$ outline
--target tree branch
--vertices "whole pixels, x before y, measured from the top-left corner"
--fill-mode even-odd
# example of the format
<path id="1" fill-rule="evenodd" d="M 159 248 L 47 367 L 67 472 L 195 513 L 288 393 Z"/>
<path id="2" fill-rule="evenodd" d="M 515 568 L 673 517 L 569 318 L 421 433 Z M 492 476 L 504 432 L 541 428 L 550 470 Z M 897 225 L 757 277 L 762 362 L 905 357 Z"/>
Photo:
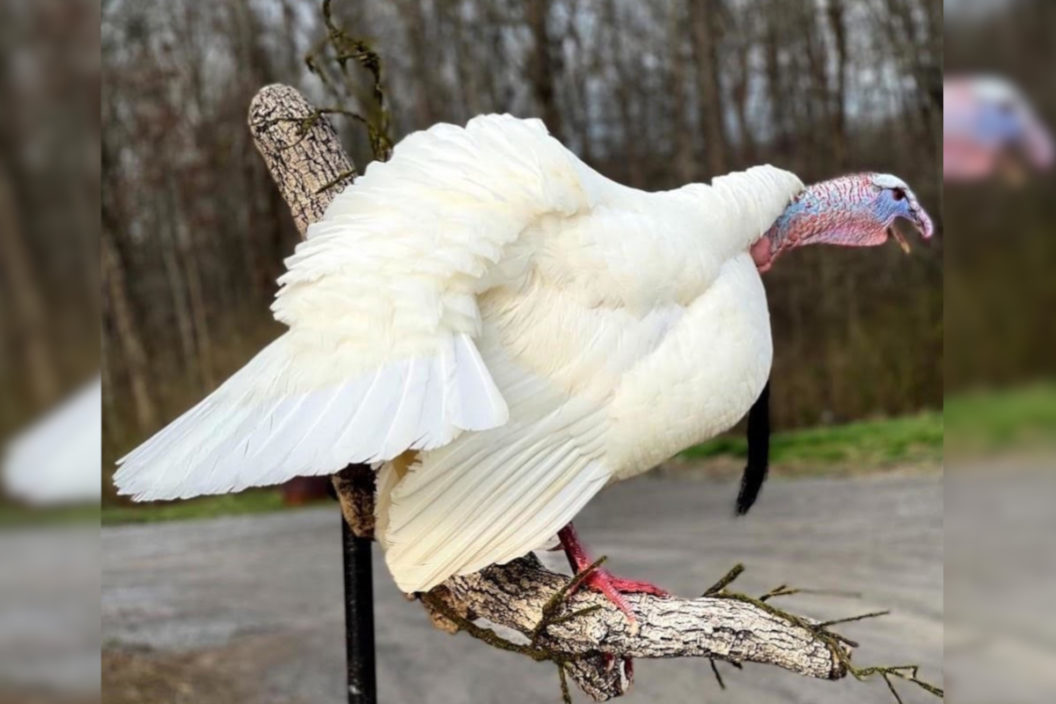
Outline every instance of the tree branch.
<path id="1" fill-rule="evenodd" d="M 451 632 L 462 629 L 497 646 L 558 664 L 563 688 L 566 676 L 598 702 L 622 695 L 631 683 L 623 666 L 612 666 L 626 657 L 652 658 L 691 657 L 771 664 L 805 676 L 834 679 L 847 675 L 851 643 L 809 620 L 782 611 L 763 601 L 724 590 L 736 573 L 717 584 L 702 598 L 690 599 L 633 594 L 627 598 L 639 621 L 636 629 L 611 602 L 592 592 L 580 591 L 568 596 L 559 593 L 568 585 L 569 577 L 546 570 L 531 554 L 505 565 L 489 567 L 472 575 L 453 577 L 426 595 L 419 595 L 437 626 Z M 290 209 L 302 236 L 309 223 L 319 218 L 335 195 L 354 178 L 355 170 L 327 119 L 290 86 L 274 85 L 263 88 L 250 104 L 249 126 L 257 147 Z M 373 533 L 373 475 L 367 467 L 352 467 L 334 476 L 345 518 L 360 536 Z M 479 625 L 481 619 L 518 633 L 517 643 Z"/>
<path id="2" fill-rule="evenodd" d="M 355 166 L 340 144 L 335 130 L 328 120 L 321 116 L 297 89 L 275 83 L 260 90 L 250 103 L 248 123 L 255 144 L 290 210 L 298 230 L 303 238 L 309 224 L 321 218 L 326 208 L 337 194 L 352 181 L 356 174 Z"/>

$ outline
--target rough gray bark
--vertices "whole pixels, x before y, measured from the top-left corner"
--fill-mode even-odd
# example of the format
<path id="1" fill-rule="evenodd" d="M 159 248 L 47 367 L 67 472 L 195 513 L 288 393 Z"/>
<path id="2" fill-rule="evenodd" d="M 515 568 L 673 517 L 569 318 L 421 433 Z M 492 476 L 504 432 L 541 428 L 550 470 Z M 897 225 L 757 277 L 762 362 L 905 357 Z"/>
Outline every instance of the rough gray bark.
<path id="1" fill-rule="evenodd" d="M 596 593 L 582 591 L 567 598 L 556 617 L 589 607 L 597 609 L 569 620 L 554 622 L 539 633 L 535 646 L 521 645 L 521 651 L 539 659 L 556 659 L 582 690 L 599 702 L 622 695 L 630 684 L 623 669 L 604 656 L 653 658 L 670 657 L 708 657 L 731 661 L 773 664 L 804 676 L 835 679 L 847 674 L 830 637 L 799 619 L 788 617 L 762 603 L 721 596 L 692 599 L 635 595 L 627 597 L 639 622 L 636 630 L 613 604 Z M 264 87 L 251 102 L 249 124 L 255 142 L 303 234 L 309 223 L 319 218 L 332 198 L 354 178 L 353 164 L 340 146 L 335 130 L 297 91 L 287 86 L 275 85 Z M 547 570 L 531 555 L 475 574 L 452 578 L 423 597 L 437 626 L 453 632 L 481 619 L 531 637 L 542 619 L 545 606 L 570 578 Z M 360 467 L 334 475 L 345 517 L 360 535 L 372 530 L 373 485 L 368 469 Z"/>
<path id="2" fill-rule="evenodd" d="M 844 668 L 812 629 L 789 623 L 786 619 L 757 605 L 720 596 L 691 599 L 634 594 L 626 597 L 638 620 L 637 630 L 602 594 L 583 590 L 568 598 L 568 613 L 593 607 L 601 608 L 572 620 L 548 627 L 541 643 L 562 653 L 584 654 L 596 651 L 621 657 L 658 658 L 708 656 L 740 662 L 752 662 L 776 665 L 800 674 L 831 680 L 843 676 Z M 533 556 L 469 575 L 451 578 L 443 585 L 454 600 L 478 617 L 526 633 L 532 633 L 548 600 L 568 582 L 568 577 L 545 570 Z"/>
<path id="3" fill-rule="evenodd" d="M 249 129 L 271 175 L 290 210 L 297 228 L 303 237 L 309 224 L 321 218 L 326 208 L 333 199 L 356 175 L 353 163 L 341 146 L 336 133 L 329 121 L 315 113 L 314 109 L 296 89 L 284 85 L 274 84 L 261 89 L 251 102 L 249 112 Z"/>

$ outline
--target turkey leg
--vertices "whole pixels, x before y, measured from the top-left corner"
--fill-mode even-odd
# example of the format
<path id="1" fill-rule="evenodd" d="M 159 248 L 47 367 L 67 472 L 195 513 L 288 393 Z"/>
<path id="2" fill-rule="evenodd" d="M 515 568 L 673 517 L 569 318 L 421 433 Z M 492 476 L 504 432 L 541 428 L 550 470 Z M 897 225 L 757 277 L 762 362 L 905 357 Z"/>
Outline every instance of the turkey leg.
<path id="1" fill-rule="evenodd" d="M 604 595 L 626 615 L 631 624 L 638 623 L 633 612 L 623 595 L 633 593 L 642 593 L 663 596 L 669 596 L 668 592 L 648 582 L 629 580 L 613 576 L 608 570 L 599 567 L 595 569 L 583 580 L 582 585 Z M 580 540 L 571 522 L 558 532 L 558 537 L 567 557 L 572 570 L 577 574 L 589 567 L 593 562 Z"/>

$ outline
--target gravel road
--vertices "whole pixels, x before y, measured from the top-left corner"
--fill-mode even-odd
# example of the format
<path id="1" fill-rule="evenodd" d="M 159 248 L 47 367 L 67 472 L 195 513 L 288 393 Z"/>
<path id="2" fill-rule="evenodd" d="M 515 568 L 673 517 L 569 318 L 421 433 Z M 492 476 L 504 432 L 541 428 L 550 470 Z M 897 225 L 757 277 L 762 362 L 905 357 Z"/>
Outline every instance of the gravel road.
<path id="1" fill-rule="evenodd" d="M 784 606 L 826 620 L 882 609 L 894 611 L 890 617 L 846 625 L 841 632 L 863 644 L 855 656 L 858 664 L 922 664 L 922 677 L 940 683 L 943 651 L 943 537 L 941 476 L 934 473 L 863 477 L 771 480 L 749 518 L 734 520 L 731 509 L 736 489 L 732 481 L 647 476 L 616 486 L 595 499 L 576 521 L 582 538 L 620 575 L 651 580 L 679 594 L 698 594 L 739 560 L 749 568 L 737 583 L 743 591 L 762 593 L 781 583 L 808 588 L 857 592 L 860 596 L 804 594 L 785 599 Z M 291 704 L 342 703 L 344 670 L 339 517 L 336 506 L 258 516 L 106 528 L 102 534 L 103 562 L 102 605 L 104 701 L 114 704 L 170 702 Z M 375 554 L 375 578 L 380 704 L 513 704 L 560 701 L 556 669 L 493 650 L 463 635 L 452 637 L 432 629 L 420 607 L 404 600 Z M 720 663 L 728 688 L 721 692 L 705 661 L 638 661 L 634 689 L 623 701 L 634 703 L 868 704 L 894 701 L 883 683 L 811 681 L 771 667 L 750 665 L 740 672 Z M 936 700 L 910 686 L 900 687 L 906 704 Z"/>

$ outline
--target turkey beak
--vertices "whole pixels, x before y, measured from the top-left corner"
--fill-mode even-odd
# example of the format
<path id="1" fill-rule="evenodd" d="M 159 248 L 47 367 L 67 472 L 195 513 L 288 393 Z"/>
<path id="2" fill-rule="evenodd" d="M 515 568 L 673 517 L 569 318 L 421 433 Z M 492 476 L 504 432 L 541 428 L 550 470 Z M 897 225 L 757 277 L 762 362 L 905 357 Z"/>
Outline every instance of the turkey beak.
<path id="1" fill-rule="evenodd" d="M 888 235 L 897 242 L 904 253 L 908 255 L 911 251 L 909 243 L 898 229 L 892 225 L 887 228 Z"/>
<path id="2" fill-rule="evenodd" d="M 934 232 L 934 227 L 930 218 L 924 210 L 919 205 L 915 205 L 904 219 L 908 220 L 918 231 L 923 240 L 930 239 Z M 898 228 L 896 223 L 893 223 L 887 227 L 888 235 L 897 242 L 904 253 L 909 254 L 911 250 L 910 246 L 904 235 Z"/>

